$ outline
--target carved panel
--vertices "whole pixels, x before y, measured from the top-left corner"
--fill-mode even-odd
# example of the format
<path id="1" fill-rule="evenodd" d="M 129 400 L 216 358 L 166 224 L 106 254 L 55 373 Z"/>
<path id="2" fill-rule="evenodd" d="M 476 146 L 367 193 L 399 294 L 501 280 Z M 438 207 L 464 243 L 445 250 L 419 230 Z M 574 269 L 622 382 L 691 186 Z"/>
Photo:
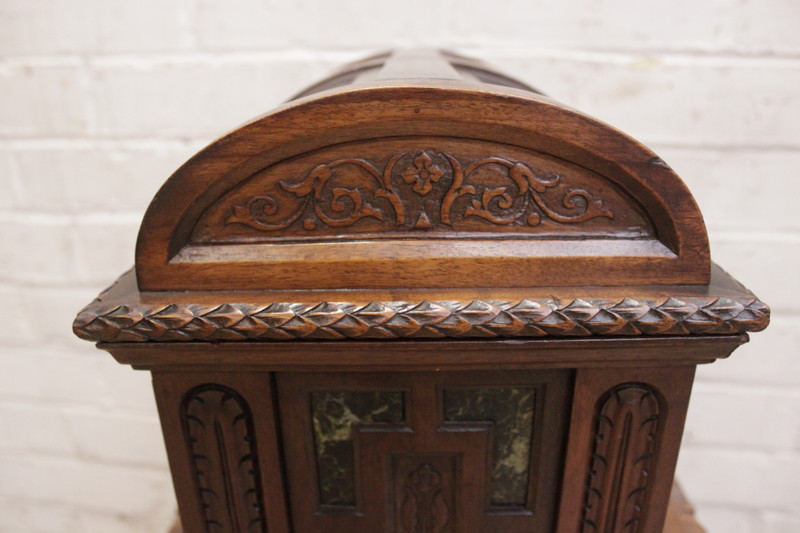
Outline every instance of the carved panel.
<path id="1" fill-rule="evenodd" d="M 571 371 L 518 371 L 512 372 L 362 372 L 328 373 L 279 372 L 277 379 L 282 428 L 287 470 L 292 498 L 292 517 L 295 530 L 307 533 L 323 533 L 352 531 L 406 533 L 528 533 L 532 531 L 552 531 L 561 464 Z M 336 466 L 346 465 L 349 477 L 338 476 L 339 468 L 325 469 L 321 463 L 334 454 Z M 494 484 L 509 480 L 512 487 L 510 495 Z M 338 485 L 327 489 L 325 481 L 317 480 L 317 471 Z M 530 471 L 520 476 L 517 468 L 524 463 Z M 527 420 L 519 423 L 505 418 L 519 415 Z M 498 444 L 502 453 L 493 453 Z M 503 457 L 497 466 L 495 457 Z"/>
<path id="2" fill-rule="evenodd" d="M 638 384 L 627 384 L 616 387 L 601 400 L 596 417 L 594 446 L 582 528 L 583 533 L 638 533 L 648 489 L 648 478 L 653 461 L 653 453 L 658 439 L 660 408 L 658 397 L 650 387 Z"/>
<path id="3" fill-rule="evenodd" d="M 393 457 L 393 470 L 394 496 L 392 500 L 395 507 L 395 533 L 450 533 L 455 531 L 456 496 L 455 492 L 457 469 L 456 455 L 444 454 L 436 456 L 399 455 Z"/>
<path id="4" fill-rule="evenodd" d="M 483 388 L 481 389 L 453 389 L 444 391 L 444 421 L 449 422 L 489 422 L 493 423 L 493 450 L 490 492 L 490 501 L 492 506 L 501 507 L 513 506 L 522 507 L 527 504 L 535 399 L 535 388 Z"/>
<path id="5" fill-rule="evenodd" d="M 187 443 L 191 452 L 195 482 L 204 512 L 206 530 L 210 533 L 267 533 L 263 510 L 258 465 L 252 418 L 248 405 L 235 391 L 220 385 L 205 385 L 190 391 L 183 400 L 182 417 Z"/>
<path id="6" fill-rule="evenodd" d="M 398 424 L 404 422 L 403 392 L 361 392 L 315 392 L 311 394 L 312 414 L 318 476 L 320 504 L 324 506 L 351 507 L 356 506 L 355 481 L 355 465 L 352 434 L 354 426 L 366 424 Z"/>
<path id="7" fill-rule="evenodd" d="M 283 239 L 338 239 L 355 234 L 361 239 L 373 236 L 414 238 L 443 236 L 454 233 L 501 233 L 537 237 L 557 234 L 582 235 L 595 233 L 629 238 L 653 235 L 648 222 L 629 198 L 606 179 L 574 165 L 528 150 L 485 142 L 434 138 L 427 140 L 385 141 L 378 144 L 357 143 L 305 156 L 264 169 L 218 200 L 205 214 L 196 227 L 192 241 L 198 243 L 237 241 L 266 242 Z"/>

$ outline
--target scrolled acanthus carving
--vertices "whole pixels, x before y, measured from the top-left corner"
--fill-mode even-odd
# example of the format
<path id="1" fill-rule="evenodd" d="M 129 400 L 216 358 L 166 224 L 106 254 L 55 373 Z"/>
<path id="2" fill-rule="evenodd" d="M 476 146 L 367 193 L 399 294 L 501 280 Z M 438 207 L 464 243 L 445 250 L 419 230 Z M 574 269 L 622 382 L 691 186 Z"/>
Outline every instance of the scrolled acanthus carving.
<path id="1" fill-rule="evenodd" d="M 596 415 L 594 441 L 582 526 L 582 533 L 635 533 L 639 531 L 648 489 L 648 477 L 652 475 L 653 455 L 659 436 L 659 423 L 662 409 L 656 392 L 647 385 L 634 383 L 620 385 L 608 392 L 600 401 Z"/>
<path id="2" fill-rule="evenodd" d="M 266 533 L 267 529 L 262 505 L 260 480 L 252 416 L 245 400 L 230 388 L 221 385 L 209 384 L 192 389 L 184 398 L 181 415 L 187 444 L 190 449 L 193 466 L 194 479 L 203 511 L 207 533 Z"/>
<path id="3" fill-rule="evenodd" d="M 423 150 L 417 153 L 397 152 L 383 165 L 361 158 L 343 158 L 314 166 L 302 178 L 279 181 L 280 190 L 294 196 L 298 201 L 287 207 L 275 196 L 256 194 L 243 203 L 234 205 L 225 224 L 242 224 L 263 232 L 278 231 L 299 224 L 307 231 L 328 227 L 349 227 L 364 219 L 371 219 L 385 229 L 423 229 L 458 230 L 462 222 L 471 218 L 495 225 L 537 227 L 545 219 L 555 224 L 575 224 L 598 218 L 614 219 L 614 212 L 586 189 L 564 187 L 561 175 L 547 175 L 522 162 L 502 157 L 489 156 L 467 161 L 448 152 Z M 348 173 L 364 174 L 368 184 L 347 179 Z"/>

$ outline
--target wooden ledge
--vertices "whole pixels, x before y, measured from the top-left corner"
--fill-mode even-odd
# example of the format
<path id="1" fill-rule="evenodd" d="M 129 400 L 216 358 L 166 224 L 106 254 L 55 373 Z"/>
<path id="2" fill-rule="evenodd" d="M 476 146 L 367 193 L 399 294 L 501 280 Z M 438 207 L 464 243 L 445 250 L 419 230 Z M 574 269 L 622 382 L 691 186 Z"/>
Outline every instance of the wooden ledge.
<path id="1" fill-rule="evenodd" d="M 77 337 L 96 342 L 196 341 L 268 341 L 362 339 L 369 340 L 457 338 L 516 338 L 622 336 L 736 335 L 763 330 L 769 323 L 769 307 L 719 269 L 715 267 L 711 286 L 647 286 L 616 288 L 536 288 L 363 291 L 273 291 L 139 292 L 131 272 L 79 313 L 72 327 Z"/>
<path id="2" fill-rule="evenodd" d="M 685 496 L 677 481 L 673 486 L 666 517 L 664 529 L 664 533 L 706 533 L 706 531 L 696 520 L 694 508 Z M 179 520 L 176 521 L 167 533 L 183 533 Z"/>

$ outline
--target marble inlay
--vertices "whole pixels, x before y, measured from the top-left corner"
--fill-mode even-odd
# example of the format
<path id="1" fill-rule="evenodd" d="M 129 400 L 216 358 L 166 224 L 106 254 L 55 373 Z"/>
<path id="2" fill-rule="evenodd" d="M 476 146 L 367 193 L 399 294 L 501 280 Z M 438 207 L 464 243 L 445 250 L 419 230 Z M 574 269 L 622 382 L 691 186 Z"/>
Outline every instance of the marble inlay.
<path id="1" fill-rule="evenodd" d="M 317 459 L 320 500 L 321 505 L 355 507 L 355 474 L 352 430 L 354 425 L 359 424 L 402 423 L 404 419 L 403 392 L 360 392 L 315 392 L 311 394 L 312 419 Z"/>
<path id="2" fill-rule="evenodd" d="M 444 391 L 444 421 L 449 422 L 490 422 L 494 423 L 493 464 L 490 487 L 490 500 L 492 506 L 522 506 L 526 504 L 529 475 L 535 398 L 535 388 L 483 388 L 481 389 L 453 389 Z"/>

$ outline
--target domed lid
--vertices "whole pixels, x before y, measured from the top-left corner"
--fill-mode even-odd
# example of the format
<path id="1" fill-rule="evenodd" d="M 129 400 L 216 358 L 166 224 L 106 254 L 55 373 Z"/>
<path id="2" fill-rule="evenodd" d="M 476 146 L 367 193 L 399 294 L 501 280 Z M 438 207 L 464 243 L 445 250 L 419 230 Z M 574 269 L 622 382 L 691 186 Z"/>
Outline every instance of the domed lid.
<path id="1" fill-rule="evenodd" d="M 276 110 L 228 134 L 194 156 L 165 183 L 145 214 L 137 245 L 135 270 L 79 313 L 73 328 L 82 339 L 116 342 L 144 341 L 441 338 L 740 334 L 765 328 L 769 320 L 769 308 L 709 261 L 708 237 L 697 205 L 681 180 L 661 159 L 630 137 L 475 61 L 442 52 L 394 52 L 349 65 Z"/>
<path id="2" fill-rule="evenodd" d="M 166 182 L 149 207 L 141 227 L 136 256 L 136 273 L 141 290 L 357 289 L 361 288 L 496 287 L 657 284 L 706 284 L 711 279 L 708 243 L 702 216 L 683 182 L 661 159 L 639 143 L 610 126 L 556 102 L 507 77 L 452 54 L 433 52 L 396 52 L 350 66 L 289 103 L 228 134 L 194 156 Z"/>

